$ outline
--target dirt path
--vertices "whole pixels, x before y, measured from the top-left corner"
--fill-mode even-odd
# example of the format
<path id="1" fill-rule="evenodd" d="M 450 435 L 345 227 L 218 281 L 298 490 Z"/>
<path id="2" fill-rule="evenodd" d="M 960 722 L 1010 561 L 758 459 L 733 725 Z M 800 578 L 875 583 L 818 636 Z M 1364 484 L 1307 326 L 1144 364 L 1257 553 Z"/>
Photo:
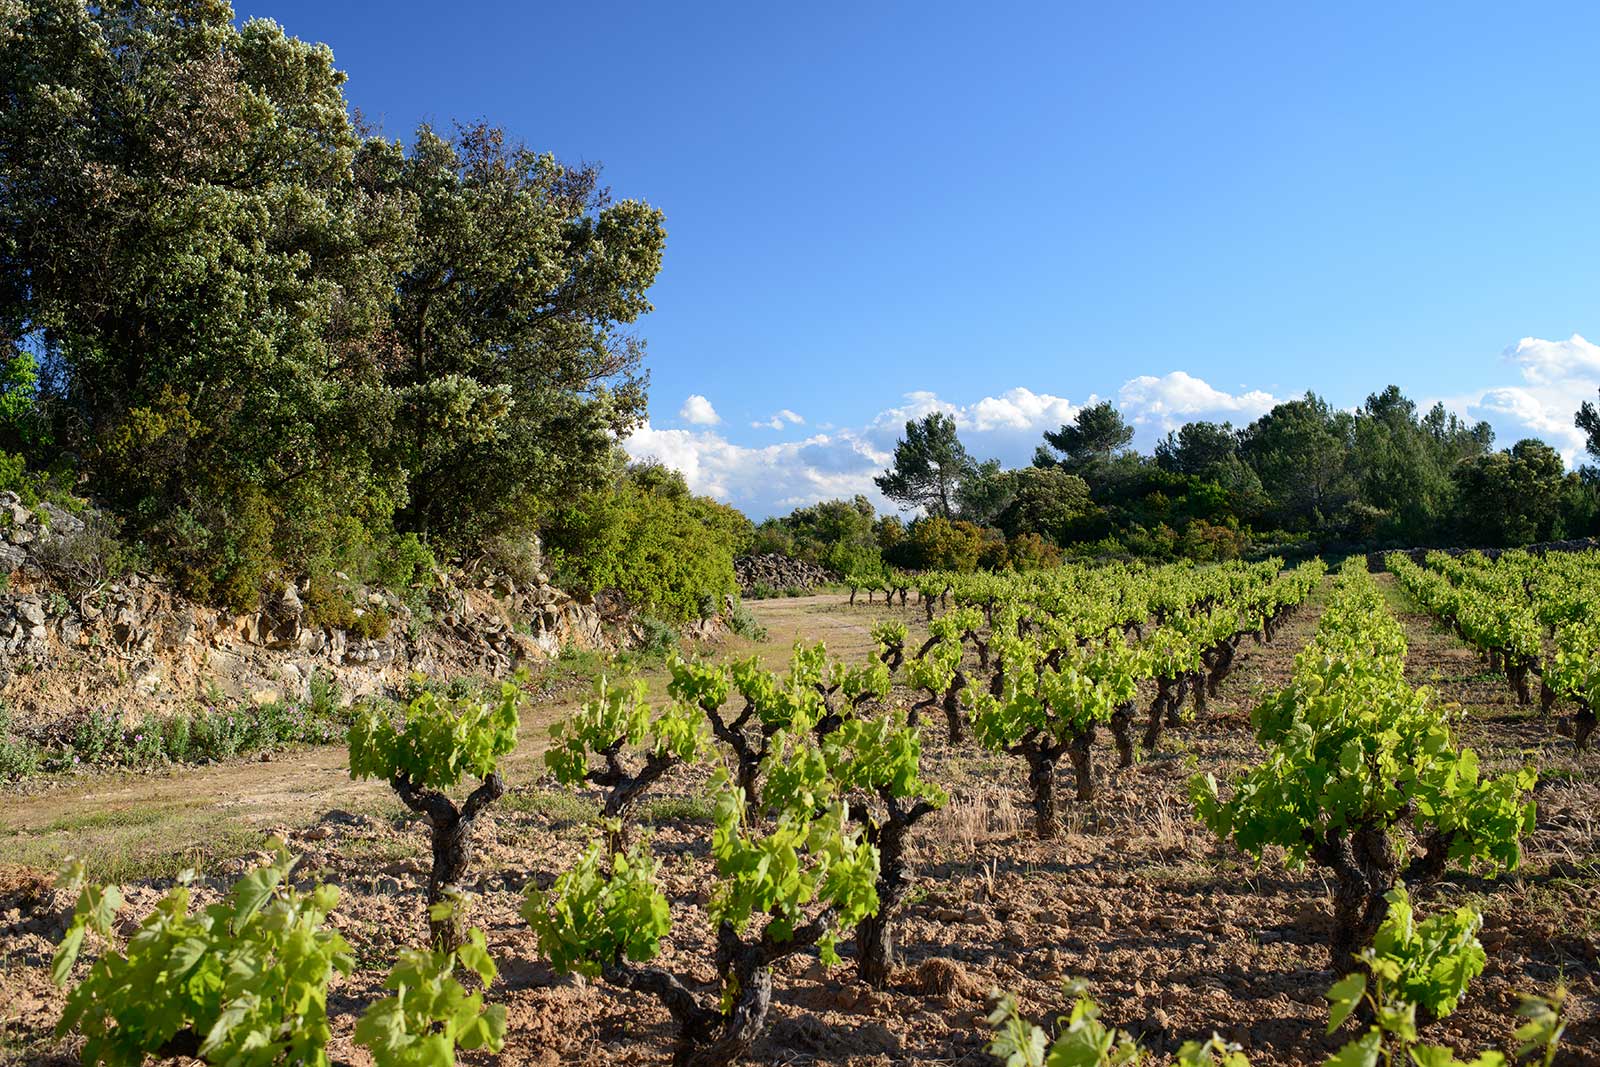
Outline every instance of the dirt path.
<path id="1" fill-rule="evenodd" d="M 401 810 L 384 782 L 350 780 L 344 746 L 317 746 L 276 753 L 262 759 L 166 769 L 154 772 L 108 772 L 61 779 L 39 793 L 9 799 L 0 813 L 0 851 L 8 861 L 49 868 L 71 853 L 110 854 L 136 874 L 147 864 L 160 871 L 169 856 L 192 857 L 216 848 L 249 850 L 266 830 L 294 828 L 313 823 L 331 808 L 385 814 Z M 769 634 L 762 643 L 731 636 L 711 654 L 718 660 L 758 655 L 773 668 L 785 663 L 795 642 L 824 640 L 834 654 L 857 657 L 871 647 L 870 626 L 890 610 L 877 608 L 840 613 L 843 595 L 823 595 L 752 602 L 749 607 Z M 557 698 L 533 704 L 524 712 L 519 747 L 504 763 L 506 778 L 516 785 L 540 776 L 549 725 L 575 712 L 588 694 L 579 683 Z M 666 671 L 660 667 L 643 674 L 656 697 L 665 699 Z"/>

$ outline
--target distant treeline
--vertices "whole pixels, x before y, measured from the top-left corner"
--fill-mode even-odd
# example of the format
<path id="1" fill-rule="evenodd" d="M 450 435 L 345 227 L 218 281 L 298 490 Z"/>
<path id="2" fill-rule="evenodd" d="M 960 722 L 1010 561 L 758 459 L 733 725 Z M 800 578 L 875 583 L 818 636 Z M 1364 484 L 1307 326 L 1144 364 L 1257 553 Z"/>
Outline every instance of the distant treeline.
<path id="1" fill-rule="evenodd" d="M 759 525 L 756 550 L 785 552 L 852 572 L 883 565 L 966 569 L 1045 566 L 1067 556 L 1227 559 L 1261 551 L 1430 545 L 1511 546 L 1600 533 L 1600 471 L 1588 465 L 1570 473 L 1553 447 L 1531 438 L 1497 451 L 1489 424 L 1464 422 L 1438 404 L 1424 414 L 1393 385 L 1373 395 L 1355 412 L 1336 409 L 1314 394 L 1280 404 L 1244 428 L 1196 420 L 1170 432 L 1148 456 L 1131 449 L 1134 430 L 1109 401 L 1084 408 L 1070 424 L 1045 433 L 1030 467 L 1006 470 L 997 460 L 979 462 L 963 447 L 953 417 L 938 412 L 907 424 L 889 469 L 875 480 L 884 494 L 918 514 L 908 523 L 896 515 L 878 516 L 866 497 L 821 503 Z M 1589 451 L 1600 457 L 1600 414 L 1586 401 L 1575 414 L 1575 424 L 1589 434 Z"/>

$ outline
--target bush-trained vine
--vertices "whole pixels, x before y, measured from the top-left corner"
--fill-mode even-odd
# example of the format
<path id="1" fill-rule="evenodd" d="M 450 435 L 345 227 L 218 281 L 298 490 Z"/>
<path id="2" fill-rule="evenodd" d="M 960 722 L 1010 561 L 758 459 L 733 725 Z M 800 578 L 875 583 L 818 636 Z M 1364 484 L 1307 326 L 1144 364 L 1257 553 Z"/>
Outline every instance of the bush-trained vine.
<path id="1" fill-rule="evenodd" d="M 647 699 L 647 688 L 643 680 L 621 687 L 610 685 L 604 675 L 597 681 L 595 695 L 575 716 L 550 725 L 551 745 L 543 757 L 555 780 L 571 787 L 587 781 L 607 789 L 603 810 L 614 852 L 622 848 L 633 808 L 644 793 L 675 766 L 695 761 L 709 745 L 709 732 L 701 709 L 675 702 L 653 717 Z M 624 749 L 645 747 L 643 763 L 629 768 Z"/>
<path id="2" fill-rule="evenodd" d="M 882 989 L 898 964 L 891 920 L 913 886 L 913 875 L 907 854 L 910 833 L 921 820 L 947 803 L 945 791 L 922 776 L 920 731 L 896 715 L 867 720 L 853 717 L 818 743 L 803 735 L 781 735 L 769 756 L 763 798 L 768 809 L 825 811 L 832 803 L 843 801 L 848 818 L 862 829 L 866 842 L 878 852 L 877 909 L 857 922 L 855 932 L 857 975 L 866 984 Z"/>
<path id="3" fill-rule="evenodd" d="M 717 883 L 708 906 L 717 941 L 707 948 L 717 979 L 716 989 L 701 993 L 679 976 L 647 964 L 659 954 L 661 941 L 672 928 L 668 904 L 656 883 L 657 864 L 643 847 L 607 858 L 598 842 L 576 866 L 559 876 L 548 891 L 530 887 L 523 910 L 541 949 L 559 972 L 595 975 L 614 985 L 656 996 L 675 1020 L 680 1034 L 676 1061 L 686 1067 L 719 1067 L 745 1056 L 765 1030 L 771 1002 L 774 963 L 816 945 L 825 963 L 837 963 L 837 937 L 876 910 L 877 851 L 847 821 L 842 803 L 819 814 L 793 807 L 783 810 L 765 833 L 752 820 L 743 790 L 723 776 L 717 784 L 712 851 Z"/>
<path id="4" fill-rule="evenodd" d="M 1232 782 L 1232 795 L 1224 801 L 1212 774 L 1197 775 L 1190 787 L 1198 816 L 1213 830 L 1259 858 L 1269 844 L 1284 848 L 1290 865 L 1313 860 L 1335 877 L 1335 910 L 1331 946 L 1337 966 L 1347 965 L 1361 945 L 1368 943 L 1385 916 L 1388 893 L 1402 877 L 1438 877 L 1448 864 L 1481 861 L 1493 870 L 1512 870 L 1520 860 L 1520 836 L 1533 828 L 1532 770 L 1524 770 L 1489 779 L 1480 776 L 1476 754 L 1456 747 L 1446 714 L 1427 689 L 1413 690 L 1403 679 L 1404 636 L 1359 560 L 1342 569 L 1336 591 L 1312 642 L 1298 655 L 1292 684 L 1263 701 L 1252 714 L 1257 736 L 1266 749 L 1264 761 Z M 1421 852 L 1404 868 L 1389 839 L 1392 828 L 1411 825 Z"/>
<path id="5" fill-rule="evenodd" d="M 1426 568 L 1396 552 L 1386 556 L 1386 568 L 1425 609 L 1479 651 L 1489 668 L 1504 674 L 1521 704 L 1532 703 L 1531 679 L 1540 679 L 1540 710 L 1547 715 L 1559 701 L 1572 705 L 1572 716 L 1560 724 L 1560 731 L 1572 737 L 1576 749 L 1585 750 L 1596 727 L 1596 702 L 1600 694 L 1600 564 L 1589 555 L 1539 556 L 1508 552 L 1492 562 L 1475 552 L 1459 558 L 1429 552 Z"/>
<path id="6" fill-rule="evenodd" d="M 460 943 L 461 932 L 455 909 L 446 909 L 436 916 L 432 910 L 458 891 L 472 859 L 472 829 L 477 818 L 506 791 L 498 769 L 498 761 L 515 748 L 523 694 L 515 683 L 505 682 L 493 700 L 471 698 L 443 699 L 426 690 L 409 703 L 399 724 L 382 708 L 370 706 L 351 724 L 348 739 L 351 778 L 385 778 L 407 807 L 423 817 L 431 829 L 432 866 L 427 887 L 431 936 L 435 947 L 447 951 Z M 456 787 L 467 774 L 481 780 L 459 807 L 444 791 Z"/>
<path id="7" fill-rule="evenodd" d="M 974 731 L 983 746 L 1023 758 L 1028 763 L 1036 830 L 1041 839 L 1053 837 L 1060 827 L 1055 790 L 1056 765 L 1067 754 L 1074 769 L 1079 801 L 1093 798 L 1092 744 L 1098 727 L 1107 723 L 1135 697 L 1139 656 L 1116 638 L 1082 648 L 1056 649 L 1044 654 L 1039 645 L 1026 641 L 1007 642 L 1001 653 L 1005 667 L 1005 686 L 1000 697 L 981 691 L 972 694 Z"/>

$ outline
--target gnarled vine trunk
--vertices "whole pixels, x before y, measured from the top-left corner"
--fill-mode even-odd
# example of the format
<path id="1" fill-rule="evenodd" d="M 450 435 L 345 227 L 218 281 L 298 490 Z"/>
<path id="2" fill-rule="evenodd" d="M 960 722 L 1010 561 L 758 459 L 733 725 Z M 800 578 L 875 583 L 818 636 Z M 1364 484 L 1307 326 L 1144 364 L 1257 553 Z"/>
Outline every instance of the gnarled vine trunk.
<path id="1" fill-rule="evenodd" d="M 657 968 L 639 966 L 619 960 L 603 969 L 602 975 L 609 983 L 655 996 L 672 1015 L 679 1028 L 679 1041 L 674 1056 L 675 1067 L 726 1067 L 746 1057 L 764 1033 L 772 1002 L 772 967 L 778 960 L 814 945 L 830 928 L 832 914 L 826 914 L 796 931 L 793 938 L 780 944 L 770 940 L 764 930 L 757 941 L 745 943 L 727 922 L 719 926 L 716 969 L 724 987 L 738 990 L 734 1000 L 726 1012 L 719 1010 L 714 999 L 699 996 L 671 974 Z"/>
<path id="2" fill-rule="evenodd" d="M 959 694 L 966 686 L 967 680 L 963 672 L 958 667 L 949 687 L 942 698 L 942 706 L 947 720 L 948 740 L 951 745 L 961 743 L 964 738 L 964 730 L 959 701 Z"/>
<path id="3" fill-rule="evenodd" d="M 1174 679 L 1163 677 L 1157 677 L 1157 692 L 1150 706 L 1145 730 L 1141 743 L 1146 752 L 1153 752 L 1159 742 L 1163 724 L 1163 719 L 1172 698 Z"/>
<path id="4" fill-rule="evenodd" d="M 1033 744 L 1025 747 L 1020 751 L 1029 764 L 1029 783 L 1034 811 L 1036 835 L 1043 840 L 1054 838 L 1059 831 L 1059 821 L 1055 793 L 1055 766 L 1061 750 L 1058 746 Z"/>
<path id="5" fill-rule="evenodd" d="M 1134 705 L 1131 700 L 1117 706 L 1112 715 L 1109 724 L 1118 754 L 1118 768 L 1128 768 L 1133 766 L 1134 758 L 1134 744 L 1132 732 Z"/>
<path id="6" fill-rule="evenodd" d="M 1067 753 L 1074 770 L 1076 785 L 1076 796 L 1079 801 L 1088 801 L 1093 799 L 1093 790 L 1092 743 L 1097 732 L 1091 727 L 1073 736 L 1067 746 Z"/>
<path id="7" fill-rule="evenodd" d="M 879 871 L 876 886 L 879 904 L 877 912 L 858 923 L 855 931 L 858 977 L 870 987 L 883 989 L 897 964 L 891 922 L 903 901 L 910 884 L 911 872 L 905 853 L 905 846 L 912 826 L 936 808 L 926 800 L 919 800 L 909 809 L 904 808 L 892 797 L 885 797 L 889 817 L 881 824 L 864 817 L 867 840 L 879 849 Z"/>
<path id="8" fill-rule="evenodd" d="M 472 831 L 477 817 L 506 791 L 504 781 L 498 773 L 491 773 L 469 796 L 459 809 L 447 796 L 435 790 L 417 788 L 404 776 L 391 779 L 391 786 L 408 808 L 424 816 L 430 826 L 432 859 L 426 899 L 430 909 L 461 890 L 472 855 Z M 442 919 L 430 918 L 430 940 L 436 950 L 451 951 L 460 945 L 463 937 L 461 918 L 454 914 Z"/>
<path id="9" fill-rule="evenodd" d="M 1395 885 L 1399 875 L 1398 861 L 1383 827 L 1366 827 L 1348 832 L 1332 832 L 1313 849 L 1313 857 L 1335 874 L 1333 926 L 1330 941 L 1331 960 L 1336 971 L 1344 973 L 1357 970 L 1359 952 L 1371 942 L 1387 913 L 1387 902 L 1383 896 Z"/>

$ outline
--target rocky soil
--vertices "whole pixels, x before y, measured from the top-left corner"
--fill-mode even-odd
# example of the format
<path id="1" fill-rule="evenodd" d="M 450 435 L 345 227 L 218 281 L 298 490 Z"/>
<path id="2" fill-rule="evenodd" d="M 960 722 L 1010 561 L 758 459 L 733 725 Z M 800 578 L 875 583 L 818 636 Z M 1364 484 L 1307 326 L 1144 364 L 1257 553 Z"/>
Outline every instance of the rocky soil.
<path id="1" fill-rule="evenodd" d="M 854 982 L 850 967 L 824 971 L 812 956 L 796 957 L 777 975 L 773 1028 L 754 1059 L 760 1064 L 987 1065 L 986 993 L 995 985 L 1015 991 L 1031 1017 L 1045 1022 L 1070 1007 L 1060 983 L 1071 976 L 1089 980 L 1109 1022 L 1129 1028 L 1161 1056 L 1214 1030 L 1244 1046 L 1256 1065 L 1319 1064 L 1348 1034 L 1325 1037 L 1330 891 L 1318 871 L 1256 865 L 1191 821 L 1185 794 L 1187 777 L 1202 769 L 1224 778 L 1259 756 L 1248 732 L 1248 711 L 1266 690 L 1283 684 L 1318 615 L 1315 605 L 1290 621 L 1272 645 L 1244 644 L 1237 667 L 1203 718 L 1168 735 L 1159 752 L 1126 771 L 1111 770 L 1108 744 L 1096 749 L 1100 796 L 1091 804 L 1070 804 L 1063 838 L 1039 843 L 1027 825 L 1025 773 L 1019 761 L 928 738 L 929 774 L 951 793 L 948 808 L 919 826 L 913 859 L 920 880 L 897 931 L 905 966 L 883 993 Z M 1494 771 L 1532 761 L 1542 770 L 1538 824 L 1519 872 L 1496 881 L 1455 873 L 1416 899 L 1423 911 L 1470 903 L 1484 911 L 1489 965 L 1454 1016 L 1426 1028 L 1424 1037 L 1474 1054 L 1485 1046 L 1510 1050 L 1515 994 L 1568 983 L 1571 1023 L 1558 1064 L 1600 1065 L 1600 773 L 1592 753 L 1580 759 L 1536 711 L 1517 707 L 1502 679 L 1484 672 L 1473 654 L 1395 596 L 1411 641 L 1410 679 L 1462 708 L 1461 735 Z M 475 920 L 484 927 L 502 973 L 489 995 L 509 1008 L 508 1046 L 501 1056 L 468 1055 L 467 1064 L 668 1064 L 671 1046 L 670 1020 L 650 997 L 558 978 L 539 957 L 527 926 L 517 915 L 522 885 L 549 882 L 598 832 L 595 796 L 562 790 L 537 775 L 531 752 L 520 751 L 512 789 L 484 826 Z M 397 949 L 425 938 L 426 835 L 391 796 L 378 792 L 338 797 L 275 826 L 306 859 L 304 874 L 339 884 L 344 894 L 335 920 L 355 947 L 360 967 L 332 996 L 336 1060 L 366 1063 L 349 1040 L 355 1017 L 374 996 Z M 18 1063 L 71 1063 L 72 1043 L 48 1036 L 62 999 L 46 980 L 48 954 L 68 907 L 37 870 L 0 870 L 0 1053 Z M 698 982 L 709 982 L 707 903 L 709 818 L 701 796 L 705 776 L 678 772 L 645 808 L 676 920 L 662 963 Z M 832 650 L 856 655 L 872 622 L 892 615 L 918 628 L 919 609 L 855 606 L 829 597 L 763 601 L 752 609 L 774 633 L 769 660 L 800 636 L 825 636 Z M 130 917 L 151 906 L 167 883 L 147 879 L 127 884 Z M 248 864 L 250 856 L 218 854 L 208 868 L 212 891 Z M 528 730 L 524 747 L 537 748 L 543 733 Z"/>

